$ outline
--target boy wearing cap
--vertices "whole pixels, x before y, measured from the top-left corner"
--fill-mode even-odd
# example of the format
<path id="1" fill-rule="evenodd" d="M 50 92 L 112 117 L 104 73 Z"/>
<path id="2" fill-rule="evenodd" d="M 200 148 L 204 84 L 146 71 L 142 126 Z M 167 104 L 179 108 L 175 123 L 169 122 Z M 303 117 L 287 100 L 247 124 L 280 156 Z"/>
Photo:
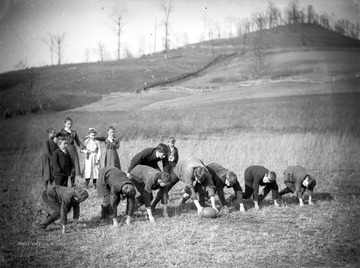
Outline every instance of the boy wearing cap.
<path id="1" fill-rule="evenodd" d="M 154 218 L 150 207 L 153 197 L 152 190 L 158 190 L 158 188 L 161 195 L 163 207 L 163 213 L 164 217 L 168 217 L 167 210 L 167 190 L 166 186 L 170 183 L 170 175 L 167 173 L 161 172 L 151 167 L 143 165 L 137 165 L 130 173 L 130 180 L 134 185 L 140 194 L 136 199 L 136 203 L 134 211 L 138 208 L 144 204 L 149 218 L 150 222 L 154 222 Z"/>
<path id="2" fill-rule="evenodd" d="M 228 214 L 228 209 L 224 194 L 224 187 L 233 188 L 236 198 L 236 203 L 239 204 L 241 212 L 245 212 L 242 197 L 242 189 L 237 179 L 237 175 L 234 172 L 230 171 L 219 164 L 215 163 L 207 164 L 206 167 L 210 173 L 217 192 L 219 198 L 224 210 L 225 214 Z"/>
<path id="3" fill-rule="evenodd" d="M 40 224 L 39 227 L 41 229 L 46 229 L 47 226 L 55 221 L 60 218 L 62 227 L 62 233 L 65 234 L 66 232 L 67 219 L 67 215 L 72 208 L 73 210 L 73 218 L 76 222 L 79 218 L 80 212 L 80 208 L 79 204 L 84 201 L 89 197 L 88 192 L 82 189 L 77 189 L 60 186 L 51 186 L 42 192 L 42 200 L 54 211 L 48 215 L 44 223 Z"/>
<path id="4" fill-rule="evenodd" d="M 300 206 L 304 206 L 303 200 L 303 196 L 306 190 L 308 190 L 309 200 L 309 205 L 313 205 L 312 198 L 313 189 L 316 185 L 316 181 L 310 176 L 304 167 L 298 165 L 296 166 L 288 166 L 284 172 L 284 183 L 287 187 L 279 192 L 280 197 L 287 193 L 291 192 L 296 194 L 299 200 Z"/>
<path id="5" fill-rule="evenodd" d="M 136 191 L 134 186 L 125 173 L 119 169 L 115 167 L 110 166 L 104 168 L 100 170 L 99 175 L 99 181 L 97 189 L 98 196 L 103 198 L 103 203 L 101 207 L 101 221 L 106 220 L 109 215 L 113 220 L 113 225 L 116 229 L 118 227 L 117 212 L 117 207 L 120 202 L 120 200 L 127 199 L 126 212 L 126 224 L 129 225 L 131 220 L 131 217 L 133 213 L 135 200 Z"/>
<path id="6" fill-rule="evenodd" d="M 131 160 L 127 175 L 129 175 L 131 171 L 135 166 L 140 165 L 145 165 L 161 171 L 160 167 L 158 166 L 158 162 L 162 160 L 163 170 L 165 172 L 170 173 L 171 168 L 169 163 L 168 156 L 169 151 L 168 146 L 162 143 L 160 143 L 157 147 L 153 147 L 147 148 L 136 154 Z"/>
<path id="7" fill-rule="evenodd" d="M 267 195 L 271 189 L 272 193 L 272 197 L 274 201 L 274 205 L 278 207 L 279 203 L 277 201 L 278 197 L 278 186 L 276 182 L 276 176 L 275 172 L 271 171 L 266 168 L 262 166 L 254 165 L 247 167 L 244 173 L 245 187 L 245 191 L 242 198 L 247 199 L 253 195 L 254 204 L 257 211 L 259 208 L 259 204 Z M 259 196 L 259 186 L 265 186 L 263 193 Z"/>

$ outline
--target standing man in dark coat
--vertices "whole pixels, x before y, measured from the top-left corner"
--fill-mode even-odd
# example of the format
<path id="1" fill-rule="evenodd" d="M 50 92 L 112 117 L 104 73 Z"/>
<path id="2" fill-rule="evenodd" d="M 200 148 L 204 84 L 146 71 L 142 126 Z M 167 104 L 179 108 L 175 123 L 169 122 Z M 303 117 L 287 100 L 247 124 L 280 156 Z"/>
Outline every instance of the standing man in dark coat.
<path id="1" fill-rule="evenodd" d="M 50 186 L 42 192 L 42 198 L 45 203 L 53 210 L 52 214 L 49 214 L 45 222 L 39 225 L 39 229 L 44 229 L 50 224 L 60 218 L 61 218 L 62 232 L 63 234 L 66 233 L 67 218 L 67 214 L 73 209 L 73 218 L 76 222 L 79 218 L 80 212 L 80 208 L 79 204 L 84 201 L 89 197 L 88 192 L 82 189 L 77 189 L 60 186 Z"/>
<path id="2" fill-rule="evenodd" d="M 280 197 L 285 194 L 291 192 L 296 194 L 300 202 L 300 206 L 304 206 L 303 200 L 303 196 L 306 190 L 308 190 L 309 198 L 309 205 L 313 205 L 312 198 L 313 189 L 316 185 L 316 181 L 310 176 L 304 167 L 298 165 L 296 166 L 288 166 L 284 172 L 284 183 L 287 187 L 279 192 Z"/>
<path id="3" fill-rule="evenodd" d="M 113 219 L 113 224 L 116 229 L 118 227 L 117 212 L 117 207 L 121 200 L 125 198 L 127 199 L 126 214 L 126 224 L 129 225 L 131 221 L 131 217 L 133 213 L 135 200 L 136 191 L 134 186 L 128 178 L 126 173 L 115 167 L 110 166 L 104 168 L 100 170 L 98 180 L 99 180 L 99 184 L 97 188 L 97 192 L 99 197 L 103 197 L 103 203 L 101 207 L 101 220 L 106 220 L 109 214 Z"/>
<path id="4" fill-rule="evenodd" d="M 58 148 L 54 151 L 52 156 L 51 163 L 55 185 L 58 185 L 67 187 L 68 183 L 68 177 L 71 175 L 73 167 L 73 163 L 72 163 L 70 155 L 67 149 L 67 141 L 64 137 L 60 136 L 57 139 Z"/>
<path id="5" fill-rule="evenodd" d="M 154 222 L 154 218 L 152 214 L 151 207 L 151 202 L 153 198 L 152 190 L 159 190 L 161 193 L 163 208 L 163 213 L 164 217 L 168 217 L 167 208 L 167 190 L 166 186 L 170 183 L 170 175 L 167 173 L 161 172 L 151 167 L 143 165 L 137 165 L 130 173 L 130 179 L 140 194 L 136 199 L 136 209 L 144 204 L 149 218 L 150 222 Z"/>
<path id="6" fill-rule="evenodd" d="M 255 209 L 259 210 L 259 204 L 266 196 L 272 190 L 272 197 L 274 201 L 274 206 L 279 206 L 277 201 L 278 197 L 278 186 L 276 182 L 276 176 L 275 172 L 269 170 L 262 166 L 258 166 L 255 165 L 247 167 L 244 174 L 245 184 L 245 193 L 243 194 L 243 198 L 248 199 L 253 195 L 255 205 Z M 263 189 L 263 194 L 259 195 L 259 186 L 265 186 L 264 191 Z"/>
<path id="7" fill-rule="evenodd" d="M 206 167 L 210 173 L 217 192 L 219 198 L 223 207 L 225 214 L 228 214 L 228 209 L 224 194 L 224 187 L 233 188 L 236 198 L 236 203 L 239 204 L 241 212 L 245 212 L 242 197 L 242 189 L 238 181 L 237 176 L 234 172 L 230 171 L 219 164 L 215 163 L 207 164 Z"/>
<path id="8" fill-rule="evenodd" d="M 163 170 L 165 172 L 170 173 L 170 169 L 171 169 L 168 158 L 168 153 L 169 153 L 167 145 L 160 143 L 156 148 L 150 147 L 152 148 L 147 148 L 136 154 L 132 159 L 130 165 L 128 169 L 128 175 L 134 167 L 138 165 L 145 165 L 161 171 L 160 167 L 158 166 L 158 162 L 162 160 Z"/>
<path id="9" fill-rule="evenodd" d="M 186 201 L 191 198 L 197 208 L 199 216 L 201 215 L 205 201 L 206 191 L 210 198 L 211 202 L 211 206 L 218 212 L 218 210 L 215 204 L 215 188 L 210 174 L 201 160 L 197 158 L 189 158 L 178 163 L 171 174 L 171 183 L 168 187 L 168 191 L 180 180 L 185 183 L 184 194 L 179 206 L 184 207 Z M 159 191 L 157 196 L 152 205 L 152 209 L 155 209 L 157 202 L 161 199 Z M 199 192 L 200 203 L 196 195 L 196 192 Z"/>

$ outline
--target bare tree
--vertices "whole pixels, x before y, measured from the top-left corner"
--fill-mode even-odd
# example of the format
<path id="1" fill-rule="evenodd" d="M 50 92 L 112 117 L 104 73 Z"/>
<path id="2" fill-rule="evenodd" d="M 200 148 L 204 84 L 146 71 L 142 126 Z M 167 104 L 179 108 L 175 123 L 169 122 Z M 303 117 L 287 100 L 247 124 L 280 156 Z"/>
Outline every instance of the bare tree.
<path id="1" fill-rule="evenodd" d="M 57 52 L 58 60 L 58 65 L 62 64 L 61 63 L 62 58 L 63 54 L 63 44 L 65 37 L 65 33 L 63 33 L 55 36 L 54 37 L 55 44 Z"/>
<path id="2" fill-rule="evenodd" d="M 85 62 L 89 62 L 90 56 L 90 49 L 88 48 L 87 47 L 84 51 Z"/>
<path id="3" fill-rule="evenodd" d="M 110 15 L 115 26 L 113 29 L 117 36 L 117 60 L 120 60 L 121 35 L 123 31 L 124 27 L 125 27 L 129 20 L 128 11 L 128 9 L 123 6 L 121 7 L 116 6 L 118 7 L 116 7 L 112 9 L 112 13 Z"/>
<path id="4" fill-rule="evenodd" d="M 278 26 L 280 22 L 279 20 L 280 18 L 280 13 L 281 15 L 279 8 L 272 2 L 270 2 L 268 6 L 267 12 L 268 22 L 269 28 L 272 28 Z"/>
<path id="5" fill-rule="evenodd" d="M 299 22 L 299 7 L 298 0 L 292 0 L 289 4 L 288 11 L 287 9 L 288 15 L 288 23 L 295 23 Z"/>
<path id="6" fill-rule="evenodd" d="M 308 5 L 307 10 L 307 23 L 312 24 L 316 21 L 314 21 L 315 15 L 315 11 L 312 5 Z"/>
<path id="7" fill-rule="evenodd" d="M 165 18 L 164 19 L 165 36 L 164 37 L 164 45 L 165 59 L 169 48 L 169 25 L 170 15 L 173 11 L 174 9 L 174 5 L 172 0 L 166 0 L 161 3 L 161 9 L 164 13 Z"/>
<path id="8" fill-rule="evenodd" d="M 263 47 L 263 31 L 257 31 L 253 40 L 253 55 L 251 59 L 252 59 L 253 65 L 253 70 L 255 78 L 259 78 L 261 73 L 264 69 L 265 65 L 265 59 Z"/>
<path id="9" fill-rule="evenodd" d="M 105 58 L 106 54 L 106 49 L 104 44 L 100 41 L 99 40 L 98 45 L 97 52 L 99 57 L 99 61 L 103 62 Z"/>
<path id="10" fill-rule="evenodd" d="M 55 47 L 55 38 L 54 34 L 50 33 L 49 33 L 42 39 L 45 44 L 47 45 L 50 50 L 51 61 L 51 65 L 53 65 L 53 55 Z"/>

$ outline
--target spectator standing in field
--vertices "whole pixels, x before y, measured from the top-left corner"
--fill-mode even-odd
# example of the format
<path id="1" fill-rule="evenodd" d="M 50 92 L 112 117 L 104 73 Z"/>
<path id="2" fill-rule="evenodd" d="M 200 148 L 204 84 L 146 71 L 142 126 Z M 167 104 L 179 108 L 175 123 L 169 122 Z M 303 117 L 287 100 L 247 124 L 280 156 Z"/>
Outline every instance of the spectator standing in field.
<path id="1" fill-rule="evenodd" d="M 114 127 L 110 126 L 109 126 L 107 131 L 109 136 L 105 137 L 100 137 L 96 138 L 96 139 L 105 143 L 106 150 L 105 159 L 105 167 L 110 167 L 112 166 L 121 169 L 121 166 L 119 156 L 117 152 L 117 148 L 118 150 L 120 146 L 120 139 L 116 137 L 116 131 Z"/>
<path id="2" fill-rule="evenodd" d="M 160 143 L 157 147 L 153 147 L 147 148 L 136 154 L 131 160 L 130 165 L 128 169 L 128 175 L 134 167 L 138 165 L 145 165 L 161 171 L 160 167 L 159 167 L 157 162 L 162 161 L 163 168 L 163 172 L 165 172 L 170 173 L 170 169 L 171 169 L 169 162 L 168 156 L 169 152 L 168 146 L 162 143 Z"/>
<path id="3" fill-rule="evenodd" d="M 54 181 L 54 179 L 52 169 L 52 159 L 53 153 L 58 147 L 56 143 L 56 130 L 52 127 L 47 130 L 48 138 L 44 143 L 44 148 L 42 166 L 42 175 L 45 188 Z"/>
<path id="4" fill-rule="evenodd" d="M 151 206 L 151 202 L 153 198 L 152 190 L 158 190 L 162 193 L 161 197 L 163 206 L 163 216 L 168 218 L 167 207 L 167 190 L 166 186 L 170 183 L 170 175 L 167 173 L 161 172 L 151 167 L 143 165 L 137 165 L 130 173 L 130 179 L 140 194 L 136 199 L 136 203 L 134 211 L 138 208 L 144 204 L 149 218 L 150 222 L 154 222 L 154 218 L 152 214 Z"/>
<path id="5" fill-rule="evenodd" d="M 215 188 L 210 174 L 201 160 L 197 158 L 189 158 L 178 163 L 171 174 L 171 184 L 167 187 L 168 191 L 180 180 L 185 183 L 184 193 L 179 205 L 180 209 L 184 207 L 187 200 L 191 198 L 197 208 L 199 216 L 201 214 L 203 209 L 206 195 L 208 193 L 211 201 L 211 205 L 218 213 L 218 210 L 215 204 Z M 161 199 L 161 191 L 159 191 L 154 201 L 151 206 L 154 211 L 156 205 Z M 197 191 L 199 194 L 199 200 L 196 195 Z"/>
<path id="6" fill-rule="evenodd" d="M 175 138 L 176 137 L 171 137 L 168 139 L 169 155 L 169 163 L 172 171 L 178 162 L 179 159 L 178 150 L 175 146 L 176 141 Z"/>
<path id="7" fill-rule="evenodd" d="M 279 206 L 277 199 L 279 198 L 278 193 L 278 186 L 276 182 L 276 176 L 275 172 L 269 170 L 262 166 L 257 166 L 255 165 L 247 167 L 244 174 L 245 184 L 245 191 L 242 198 L 247 199 L 253 195 L 255 205 L 255 209 L 259 210 L 259 204 L 267 195 L 271 189 L 272 193 L 272 197 L 274 201 L 274 206 Z M 259 195 L 259 186 L 265 186 L 264 191 L 263 189 L 263 194 Z"/>
<path id="8" fill-rule="evenodd" d="M 67 150 L 67 145 L 68 147 L 67 141 L 63 136 L 59 136 L 57 139 L 57 143 L 58 147 L 53 153 L 52 157 L 52 161 L 51 163 L 55 185 L 63 186 L 67 187 L 68 181 L 69 176 L 72 174 L 73 166 L 69 152 Z"/>
<path id="9" fill-rule="evenodd" d="M 101 207 L 101 221 L 107 220 L 109 215 L 113 219 L 113 223 L 114 227 L 118 228 L 117 211 L 117 207 L 120 202 L 120 200 L 127 199 L 126 212 L 126 224 L 129 225 L 131 221 L 131 217 L 133 213 L 134 208 L 136 191 L 134 186 L 125 173 L 119 169 L 115 167 L 106 167 L 101 169 L 99 173 L 99 180 L 98 184 L 97 189 L 98 196 L 103 198 L 103 203 Z"/>
<path id="10" fill-rule="evenodd" d="M 61 218 L 62 232 L 64 235 L 66 232 L 67 219 L 67 215 L 73 208 L 73 219 L 77 222 L 79 218 L 80 212 L 80 206 L 79 204 L 87 199 L 89 195 L 86 190 L 80 189 L 74 189 L 66 187 L 60 186 L 50 186 L 42 192 L 42 198 L 46 205 L 51 208 L 53 212 L 47 216 L 46 220 L 41 224 L 39 226 L 40 229 L 45 229 L 50 224 Z"/>
<path id="11" fill-rule="evenodd" d="M 93 128 L 89 128 L 88 136 L 85 140 L 84 143 L 85 149 L 82 150 L 83 153 L 85 153 L 85 159 L 84 172 L 83 176 L 85 177 L 85 185 L 87 189 L 89 186 L 90 179 L 92 179 L 94 188 L 96 189 L 98 176 L 99 174 L 99 170 L 101 154 L 100 142 L 98 140 L 94 140 L 97 133 L 95 129 Z"/>
<path id="12" fill-rule="evenodd" d="M 212 177 L 213 183 L 215 187 L 217 193 L 224 210 L 224 213 L 227 214 L 228 212 L 228 208 L 226 200 L 224 194 L 224 189 L 225 187 L 229 188 L 233 188 L 236 198 L 236 202 L 239 206 L 241 212 L 246 212 L 243 204 L 242 195 L 242 189 L 238 181 L 237 176 L 234 172 L 230 171 L 219 164 L 215 163 L 211 163 L 205 166 Z"/>
<path id="13" fill-rule="evenodd" d="M 70 156 L 72 163 L 73 169 L 70 176 L 71 180 L 71 187 L 75 187 L 75 176 L 77 176 L 81 175 L 79 160 L 79 159 L 76 147 L 75 148 L 75 143 L 81 148 L 79 149 L 84 149 L 84 145 L 81 143 L 75 130 L 72 130 L 73 120 L 69 117 L 65 119 L 64 123 L 64 127 L 61 131 L 60 133 L 64 136 L 67 141 L 67 149 L 70 155 Z"/>
<path id="14" fill-rule="evenodd" d="M 309 198 L 309 205 L 313 205 L 312 198 L 313 190 L 316 185 L 315 179 L 310 176 L 304 167 L 298 165 L 296 166 L 288 166 L 284 172 L 284 183 L 287 187 L 279 192 L 280 197 L 287 193 L 291 192 L 296 194 L 299 200 L 300 206 L 304 206 L 303 197 L 306 190 L 308 190 Z"/>

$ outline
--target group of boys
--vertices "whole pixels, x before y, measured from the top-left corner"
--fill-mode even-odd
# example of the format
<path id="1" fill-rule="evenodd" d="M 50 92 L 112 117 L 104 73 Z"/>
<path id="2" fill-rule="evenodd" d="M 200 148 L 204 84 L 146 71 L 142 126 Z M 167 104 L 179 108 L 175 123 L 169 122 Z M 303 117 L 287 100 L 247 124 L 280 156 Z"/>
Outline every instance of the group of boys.
<path id="1" fill-rule="evenodd" d="M 154 222 L 153 213 L 157 204 L 161 201 L 163 205 L 163 216 L 168 217 L 167 207 L 168 199 L 168 193 L 177 182 L 182 181 L 184 185 L 183 195 L 178 206 L 182 209 L 186 201 L 191 198 L 197 209 L 198 214 L 201 215 L 205 205 L 206 199 L 210 199 L 211 207 L 218 212 L 215 202 L 215 194 L 218 195 L 224 213 L 228 213 L 228 203 L 225 198 L 224 187 L 233 188 L 237 206 L 241 212 L 245 212 L 243 200 L 253 197 L 255 209 L 259 209 L 259 204 L 271 190 L 275 206 L 279 206 L 280 197 L 288 192 L 296 193 L 301 207 L 304 205 L 303 196 L 305 191 L 308 190 L 309 204 L 312 204 L 312 193 L 317 181 L 301 166 L 289 166 L 284 173 L 284 183 L 287 187 L 279 192 L 276 180 L 276 173 L 262 166 L 249 166 L 244 172 L 245 188 L 243 192 L 235 173 L 216 163 L 204 164 L 202 160 L 193 157 L 178 162 L 178 152 L 175 146 L 175 139 L 171 138 L 168 145 L 160 143 L 157 147 L 147 148 L 135 155 L 132 159 L 127 173 L 115 167 L 106 167 L 100 170 L 97 190 L 98 196 L 103 198 L 101 209 L 101 221 L 106 223 L 108 218 L 112 219 L 114 227 L 118 227 L 117 212 L 117 207 L 121 200 L 127 200 L 126 209 L 126 224 L 130 224 L 132 215 L 140 206 L 144 205 L 150 222 Z M 75 189 L 58 186 L 49 188 L 56 192 L 67 191 L 73 194 L 63 193 L 63 198 L 60 197 L 61 193 L 57 193 L 58 197 L 54 199 L 60 212 L 46 221 L 42 227 L 44 228 L 61 215 L 64 232 L 66 221 L 66 214 L 71 206 L 78 206 L 79 202 L 84 201 L 87 192 L 83 190 L 77 193 Z M 79 215 L 74 208 L 74 218 L 77 219 Z M 259 186 L 264 186 L 263 192 L 259 194 Z M 153 190 L 158 190 L 157 194 L 153 199 Z M 162 171 L 157 163 L 162 162 Z M 54 194 L 48 195 L 48 199 L 52 199 Z"/>

